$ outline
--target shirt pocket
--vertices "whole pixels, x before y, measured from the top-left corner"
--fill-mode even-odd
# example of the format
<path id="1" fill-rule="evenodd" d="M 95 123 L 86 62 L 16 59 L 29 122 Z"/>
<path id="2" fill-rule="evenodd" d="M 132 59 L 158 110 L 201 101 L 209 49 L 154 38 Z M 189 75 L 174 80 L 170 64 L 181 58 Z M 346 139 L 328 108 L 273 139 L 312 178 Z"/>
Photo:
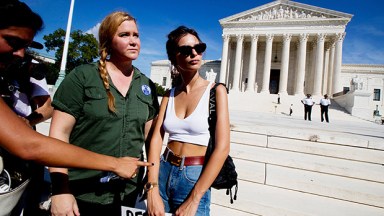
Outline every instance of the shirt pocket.
<path id="1" fill-rule="evenodd" d="M 137 115 L 139 118 L 143 118 L 144 122 L 148 122 L 147 121 L 153 114 L 154 111 L 155 113 L 155 108 L 153 105 L 152 98 L 150 97 L 143 97 L 139 95 L 136 95 L 137 99 Z"/>
<path id="2" fill-rule="evenodd" d="M 110 114 L 108 110 L 108 99 L 105 88 L 93 87 L 89 87 L 85 89 L 84 108 L 84 112 L 87 117 L 92 118 L 97 118 L 109 116 Z"/>

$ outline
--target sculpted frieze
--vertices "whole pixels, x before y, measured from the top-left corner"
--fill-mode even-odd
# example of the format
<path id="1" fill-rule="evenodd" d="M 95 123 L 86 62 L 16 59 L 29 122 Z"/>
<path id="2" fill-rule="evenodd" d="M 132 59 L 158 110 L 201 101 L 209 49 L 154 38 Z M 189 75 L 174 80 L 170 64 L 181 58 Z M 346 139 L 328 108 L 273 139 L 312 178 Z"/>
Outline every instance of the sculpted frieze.
<path id="1" fill-rule="evenodd" d="M 232 21 L 257 21 L 274 20 L 278 20 L 285 19 L 283 20 L 296 19 L 327 19 L 340 18 L 332 15 L 322 13 L 324 12 L 313 11 L 301 8 L 299 8 L 292 6 L 281 5 L 270 8 L 269 8 L 255 12 L 239 18 L 238 19 Z"/>
<path id="2" fill-rule="evenodd" d="M 325 25 L 321 26 L 306 26 L 303 28 L 308 29 L 345 29 L 345 26 L 340 26 L 328 25 Z"/>

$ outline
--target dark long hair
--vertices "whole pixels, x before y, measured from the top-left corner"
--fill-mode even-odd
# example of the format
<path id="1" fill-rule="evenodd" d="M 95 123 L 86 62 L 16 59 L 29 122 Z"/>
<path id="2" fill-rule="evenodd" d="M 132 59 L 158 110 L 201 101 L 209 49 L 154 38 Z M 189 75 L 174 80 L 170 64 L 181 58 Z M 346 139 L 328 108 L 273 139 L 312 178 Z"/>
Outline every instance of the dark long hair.
<path id="1" fill-rule="evenodd" d="M 12 26 L 21 27 L 26 27 L 32 29 L 36 33 L 43 28 L 43 21 L 41 17 L 36 13 L 31 10 L 26 4 L 17 0 L 0 0 L 0 29 L 6 29 Z"/>
<path id="2" fill-rule="evenodd" d="M 172 87 L 179 85 L 181 82 L 181 77 L 178 71 L 177 72 L 177 67 L 176 56 L 178 48 L 178 43 L 180 39 L 184 36 L 188 34 L 194 35 L 199 41 L 200 42 L 202 42 L 197 32 L 193 29 L 189 28 L 185 26 L 179 26 L 168 34 L 168 39 L 166 43 L 166 47 L 168 58 L 170 61 L 172 65 L 171 69 Z"/>

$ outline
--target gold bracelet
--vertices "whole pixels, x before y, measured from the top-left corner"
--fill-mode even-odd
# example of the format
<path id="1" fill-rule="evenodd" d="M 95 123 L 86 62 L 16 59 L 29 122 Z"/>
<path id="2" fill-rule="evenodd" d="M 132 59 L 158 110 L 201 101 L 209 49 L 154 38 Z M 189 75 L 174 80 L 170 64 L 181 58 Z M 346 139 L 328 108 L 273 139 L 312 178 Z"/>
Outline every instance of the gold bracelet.
<path id="1" fill-rule="evenodd" d="M 158 183 L 156 182 L 147 182 L 144 186 L 144 191 L 147 192 L 157 186 L 158 186 Z"/>

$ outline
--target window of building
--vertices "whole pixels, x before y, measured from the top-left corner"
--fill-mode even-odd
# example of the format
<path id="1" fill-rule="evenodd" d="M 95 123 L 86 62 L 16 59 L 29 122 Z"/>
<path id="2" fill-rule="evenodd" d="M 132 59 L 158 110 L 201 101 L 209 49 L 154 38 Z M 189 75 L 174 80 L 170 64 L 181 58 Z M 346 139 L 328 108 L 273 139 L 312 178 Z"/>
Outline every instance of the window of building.
<path id="1" fill-rule="evenodd" d="M 374 89 L 373 100 L 376 101 L 380 101 L 380 89 Z"/>
<path id="2" fill-rule="evenodd" d="M 163 77 L 162 84 L 162 86 L 166 86 L 166 82 L 167 78 L 165 77 Z"/>

